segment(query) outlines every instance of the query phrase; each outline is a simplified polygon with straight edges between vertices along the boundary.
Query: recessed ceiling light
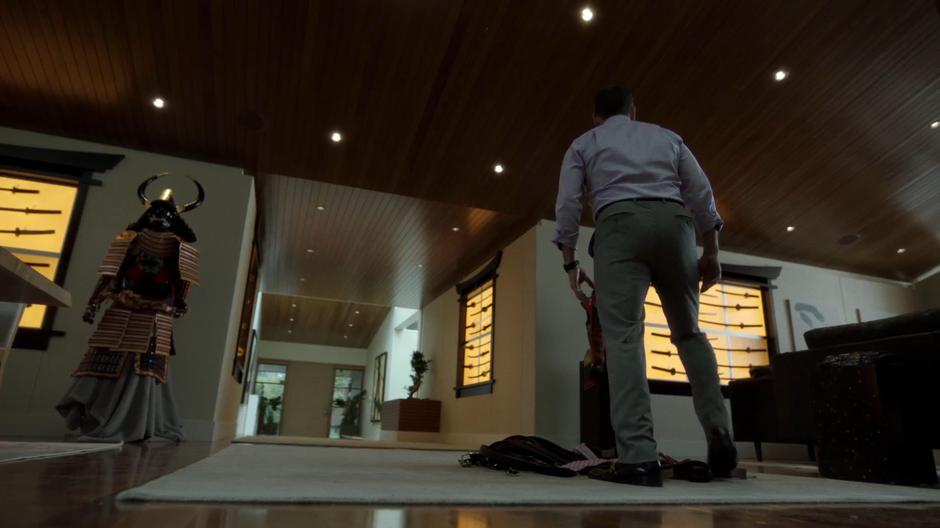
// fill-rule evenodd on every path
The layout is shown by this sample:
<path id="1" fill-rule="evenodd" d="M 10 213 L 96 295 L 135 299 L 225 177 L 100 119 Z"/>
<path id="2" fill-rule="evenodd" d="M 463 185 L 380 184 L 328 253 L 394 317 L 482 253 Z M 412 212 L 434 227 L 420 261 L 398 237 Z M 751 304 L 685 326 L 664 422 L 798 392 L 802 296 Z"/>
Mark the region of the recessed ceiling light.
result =
<path id="1" fill-rule="evenodd" d="M 152 105 L 157 108 L 161 109 L 165 107 L 165 100 L 159 97 L 157 97 L 152 100 Z"/>
<path id="2" fill-rule="evenodd" d="M 354 314 L 355 313 L 357 315 L 361 314 L 360 313 L 360 311 L 359 310 L 355 310 Z"/>
<path id="3" fill-rule="evenodd" d="M 353 327 L 353 324 L 351 323 L 348 324 L 349 327 Z"/>
<path id="4" fill-rule="evenodd" d="M 493 168 L 494 172 L 498 174 L 499 174 L 503 173 L 505 169 L 504 169 L 503 165 L 499 164 L 496 164 Z"/>
<path id="5" fill-rule="evenodd" d="M 417 266 L 419 269 L 424 267 L 423 264 L 418 264 Z"/>
<path id="6" fill-rule="evenodd" d="M 321 205 L 317 205 L 319 206 L 316 206 L 316 210 L 319 211 L 323 211 L 325 210 L 325 206 Z"/>
<path id="7" fill-rule="evenodd" d="M 782 69 L 778 70 L 774 73 L 774 80 L 778 82 L 780 82 L 784 80 L 788 77 L 789 73 L 785 70 Z"/>
<path id="8" fill-rule="evenodd" d="M 791 232 L 795 231 L 795 227 L 793 226 L 787 226 L 786 230 L 787 232 Z"/>
<path id="9" fill-rule="evenodd" d="M 898 254 L 902 254 L 906 252 L 906 248 L 899 248 L 897 251 Z"/>
<path id="10" fill-rule="evenodd" d="M 288 334 L 292 334 L 292 330 L 288 330 Z"/>
<path id="11" fill-rule="evenodd" d="M 302 282 L 305 282 L 306 280 L 306 278 L 302 278 L 304 277 L 300 278 L 301 283 Z"/>
<path id="12" fill-rule="evenodd" d="M 454 232 L 459 232 L 460 230 L 460 228 L 455 226 L 450 229 Z"/>
<path id="13" fill-rule="evenodd" d="M 290 318 L 290 320 L 289 318 L 290 322 L 294 322 L 294 318 Z"/>
<path id="14" fill-rule="evenodd" d="M 291 306 L 291 308 L 296 308 L 296 304 L 294 303 L 292 303 Z"/>
<path id="15" fill-rule="evenodd" d="M 594 18 L 594 14 L 593 10 L 589 7 L 584 7 L 580 13 L 581 19 L 586 22 L 590 21 Z"/>
<path id="16" fill-rule="evenodd" d="M 348 339 L 348 336 L 346 335 L 343 336 L 344 339 Z"/>
<path id="17" fill-rule="evenodd" d="M 309 248 L 305 250 L 307 251 L 305 252 L 310 253 L 314 253 L 314 249 L 310 248 Z"/>
<path id="18" fill-rule="evenodd" d="M 333 131 L 330 136 L 331 141 L 335 142 L 333 143 L 338 143 L 342 141 L 342 137 L 341 133 L 337 131 Z"/>
<path id="19" fill-rule="evenodd" d="M 940 121 L 935 121 L 930 124 L 930 128 L 935 129 L 940 128 Z"/>

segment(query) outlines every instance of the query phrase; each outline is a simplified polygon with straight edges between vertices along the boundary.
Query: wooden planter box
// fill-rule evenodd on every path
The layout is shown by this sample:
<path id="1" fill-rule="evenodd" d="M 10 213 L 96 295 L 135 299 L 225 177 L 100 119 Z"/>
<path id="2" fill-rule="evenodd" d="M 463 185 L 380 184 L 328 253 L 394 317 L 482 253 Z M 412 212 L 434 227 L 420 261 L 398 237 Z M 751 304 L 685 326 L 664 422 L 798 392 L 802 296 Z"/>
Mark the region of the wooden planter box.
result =
<path id="1" fill-rule="evenodd" d="M 384 402 L 382 406 L 382 413 L 381 426 L 382 430 L 397 431 L 424 432 L 440 432 L 441 401 L 426 399 L 399 399 Z"/>

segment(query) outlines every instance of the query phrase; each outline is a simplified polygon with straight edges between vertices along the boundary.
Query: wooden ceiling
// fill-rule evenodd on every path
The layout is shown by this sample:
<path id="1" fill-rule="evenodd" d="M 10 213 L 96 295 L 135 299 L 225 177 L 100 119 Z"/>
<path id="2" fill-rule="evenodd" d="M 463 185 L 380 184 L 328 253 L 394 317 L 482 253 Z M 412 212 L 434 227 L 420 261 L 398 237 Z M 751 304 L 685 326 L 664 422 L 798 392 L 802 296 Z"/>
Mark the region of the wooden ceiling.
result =
<path id="1" fill-rule="evenodd" d="M 135 2 L 90 0 L 83 2 L 4 2 L 0 8 L 0 124 L 26 128 L 240 166 L 256 174 L 277 174 L 417 198 L 428 204 L 453 204 L 456 211 L 476 211 L 483 230 L 473 235 L 495 241 L 500 236 L 485 230 L 518 230 L 540 217 L 551 217 L 559 161 L 571 139 L 589 127 L 592 95 L 599 86 L 620 82 L 635 87 L 641 119 L 659 123 L 682 134 L 711 177 L 727 227 L 722 240 L 732 250 L 896 278 L 912 278 L 940 263 L 940 130 L 928 126 L 940 117 L 940 22 L 936 0 L 822 2 L 815 0 L 692 2 L 681 0 L 591 0 L 597 17 L 588 25 L 577 16 L 582 2 L 501 0 L 289 1 L 242 0 Z M 396 287 L 374 285 L 369 262 L 385 262 L 394 273 L 414 263 L 414 254 L 383 245 L 393 225 L 347 241 L 365 252 L 360 279 L 339 297 L 397 301 Z M 445 260 L 424 279 L 402 279 L 425 293 L 442 287 L 453 266 L 486 258 L 427 250 Z M 778 68 L 788 69 L 791 77 L 778 84 L 771 77 Z M 148 104 L 157 94 L 168 101 L 160 112 Z M 343 132 L 344 142 L 335 145 L 327 138 L 333 129 Z M 284 277 L 301 269 L 296 263 L 282 263 Z M 853 233 L 862 237 L 846 247 L 837 240 Z M 336 262 L 349 257 L 338 241 Z M 507 168 L 500 176 L 490 169 L 498 161 Z M 265 222 L 282 212 L 265 209 Z M 399 222 L 389 214 L 379 224 Z"/>
<path id="2" fill-rule="evenodd" d="M 360 348 L 367 348 L 373 337 L 384 321 L 390 309 L 388 307 L 264 293 L 262 296 L 260 338 L 264 340 L 304 343 L 313 343 L 332 346 Z"/>
<path id="3" fill-rule="evenodd" d="M 514 217 L 488 210 L 475 209 L 391 194 L 296 178 L 268 175 L 260 181 L 261 208 L 265 213 L 262 282 L 266 291 L 295 296 L 334 299 L 385 306 L 418 308 L 461 280 L 469 270 L 479 266 L 519 235 L 518 226 L 528 227 Z"/>

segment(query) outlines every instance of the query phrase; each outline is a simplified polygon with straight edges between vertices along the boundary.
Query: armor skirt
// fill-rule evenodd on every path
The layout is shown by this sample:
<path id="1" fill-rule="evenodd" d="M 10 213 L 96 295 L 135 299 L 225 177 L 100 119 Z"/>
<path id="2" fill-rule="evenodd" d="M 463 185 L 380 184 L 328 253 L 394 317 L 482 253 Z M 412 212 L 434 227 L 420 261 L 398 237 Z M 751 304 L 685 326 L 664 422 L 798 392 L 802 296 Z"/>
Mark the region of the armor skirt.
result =
<path id="1" fill-rule="evenodd" d="M 138 442 L 151 440 L 182 441 L 183 434 L 172 391 L 169 383 L 160 383 L 155 377 L 136 375 L 135 370 L 135 361 L 124 361 L 118 377 L 114 379 L 84 376 L 74 378 L 72 385 L 55 409 L 63 416 L 69 429 L 82 431 L 74 440 L 102 442 Z"/>

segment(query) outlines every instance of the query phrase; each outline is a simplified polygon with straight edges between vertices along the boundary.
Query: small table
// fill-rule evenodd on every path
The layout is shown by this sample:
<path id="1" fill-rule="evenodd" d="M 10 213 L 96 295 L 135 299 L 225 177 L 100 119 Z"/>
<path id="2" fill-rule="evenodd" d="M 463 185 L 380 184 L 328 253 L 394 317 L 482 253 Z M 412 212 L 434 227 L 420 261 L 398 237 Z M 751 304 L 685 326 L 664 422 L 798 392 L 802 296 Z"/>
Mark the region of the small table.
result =
<path id="1" fill-rule="evenodd" d="M 0 385 L 3 380 L 3 375 L 10 349 L 17 331 L 22 313 L 26 305 L 35 304 L 59 307 L 70 307 L 72 303 L 71 294 L 45 277 L 17 258 L 5 248 L 0 247 Z"/>

